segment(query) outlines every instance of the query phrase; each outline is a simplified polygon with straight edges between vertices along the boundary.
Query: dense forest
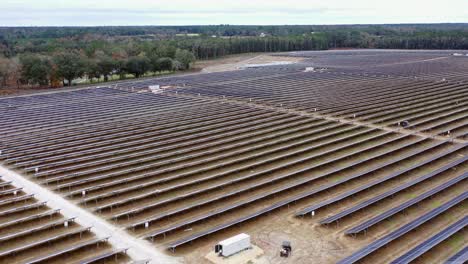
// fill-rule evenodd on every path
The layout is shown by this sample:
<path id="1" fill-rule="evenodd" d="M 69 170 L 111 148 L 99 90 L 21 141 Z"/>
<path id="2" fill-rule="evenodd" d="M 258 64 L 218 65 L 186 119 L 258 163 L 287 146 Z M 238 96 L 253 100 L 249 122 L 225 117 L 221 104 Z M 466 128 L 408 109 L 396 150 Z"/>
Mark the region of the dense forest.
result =
<path id="1" fill-rule="evenodd" d="M 468 24 L 408 24 L 404 25 L 347 25 L 325 26 L 247 26 L 227 25 L 205 26 L 166 26 L 106 27 L 0 27 L 0 86 L 55 86 L 70 85 L 82 79 L 89 81 L 106 81 L 117 78 L 139 77 L 189 69 L 196 59 L 210 59 L 232 54 L 255 52 L 271 52 L 305 50 L 322 50 L 334 48 L 373 48 L 396 49 L 468 49 Z"/>

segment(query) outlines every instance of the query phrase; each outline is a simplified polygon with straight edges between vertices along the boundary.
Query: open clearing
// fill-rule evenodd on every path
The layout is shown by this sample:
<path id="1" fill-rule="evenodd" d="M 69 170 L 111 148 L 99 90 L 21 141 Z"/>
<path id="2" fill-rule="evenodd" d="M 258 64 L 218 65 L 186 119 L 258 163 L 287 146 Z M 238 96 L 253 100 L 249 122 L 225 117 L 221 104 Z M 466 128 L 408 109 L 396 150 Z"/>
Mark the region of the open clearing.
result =
<path id="1" fill-rule="evenodd" d="M 466 239 L 456 239 L 465 233 L 468 165 L 467 161 L 468 109 L 468 57 L 453 57 L 450 51 L 413 51 L 346 50 L 341 51 L 299 52 L 253 57 L 230 61 L 227 66 L 213 66 L 204 73 L 119 83 L 104 87 L 0 99 L 0 145 L 2 165 L 21 174 L 24 179 L 64 197 L 64 201 L 78 206 L 135 239 L 117 261 L 138 260 L 132 254 L 140 242 L 174 262 L 210 263 L 206 258 L 216 242 L 243 232 L 251 235 L 253 243 L 264 252 L 258 262 L 275 263 L 386 263 L 399 259 L 421 262 L 446 261 L 467 246 Z M 7 187 L 0 203 L 0 234 L 8 234 L 5 239 L 19 243 L 0 244 L 0 255 L 16 245 L 25 258 L 37 256 L 44 245 L 23 250 L 18 246 L 25 241 L 41 239 L 45 230 L 59 231 L 34 218 L 27 223 L 42 227 L 25 235 L 23 227 L 9 224 L 4 231 L 1 226 L 11 220 L 11 209 L 24 207 L 23 200 L 16 200 L 13 187 Z M 278 257 L 282 240 L 292 241 L 293 255 L 287 259 Z M 49 209 L 21 208 L 21 216 L 35 215 Z M 17 255 L 6 254 L 5 261 L 14 261 Z M 292 63 L 264 66 L 259 65 L 282 61 Z M 161 90 L 150 92 L 150 85 L 160 85 Z M 258 66 L 230 71 L 246 64 Z M 109 243 L 108 251 L 117 250 L 115 243 Z M 80 250 L 77 254 L 91 254 L 92 250 Z M 168 263 L 158 258 L 153 263 Z M 31 199 L 27 204 L 38 203 Z"/>

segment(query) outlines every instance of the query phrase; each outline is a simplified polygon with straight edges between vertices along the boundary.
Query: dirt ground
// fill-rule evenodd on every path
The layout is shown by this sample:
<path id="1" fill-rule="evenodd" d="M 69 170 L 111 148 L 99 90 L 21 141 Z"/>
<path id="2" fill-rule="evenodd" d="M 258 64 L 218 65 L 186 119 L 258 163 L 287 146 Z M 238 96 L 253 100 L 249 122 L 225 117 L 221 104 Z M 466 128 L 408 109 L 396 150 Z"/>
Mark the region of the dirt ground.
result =
<path id="1" fill-rule="evenodd" d="M 285 207 L 255 221 L 244 223 L 235 228 L 230 228 L 228 231 L 220 232 L 208 238 L 197 241 L 197 250 L 193 251 L 185 248 L 177 249 L 176 255 L 185 255 L 185 263 L 189 263 L 212 264 L 212 262 L 206 259 L 205 255 L 213 250 L 213 246 L 216 242 L 224 239 L 244 232 L 251 235 L 251 242 L 263 250 L 264 254 L 261 258 L 263 263 L 333 263 L 346 256 L 350 251 L 347 245 L 334 237 L 341 236 L 338 232 L 331 232 L 325 228 L 319 226 L 316 222 L 309 219 L 301 219 L 293 216 L 294 211 L 293 207 L 289 208 Z M 288 258 L 280 258 L 279 253 L 282 241 L 290 241 L 293 249 L 292 255 Z M 355 247 L 363 246 L 363 242 L 355 241 Z M 264 225 L 258 225 L 258 221 L 262 221 Z"/>
<path id="2" fill-rule="evenodd" d="M 342 233 L 345 227 L 340 225 L 338 228 L 334 225 L 327 228 L 319 225 L 316 220 L 309 218 L 297 218 L 292 215 L 295 211 L 292 205 L 290 209 L 286 207 L 258 220 L 244 223 L 234 228 L 197 241 L 195 250 L 191 247 L 176 249 L 175 256 L 185 256 L 185 263 L 214 264 L 205 256 L 214 250 L 214 245 L 219 241 L 244 232 L 250 235 L 252 244 L 258 246 L 265 254 L 257 255 L 253 261 L 249 258 L 239 258 L 239 264 L 250 263 L 273 263 L 283 264 L 287 263 L 310 264 L 318 264 L 335 263 L 355 251 L 366 245 L 375 238 L 376 234 L 369 234 L 358 239 L 346 236 Z M 292 256 L 288 258 L 282 258 L 278 255 L 283 240 L 290 241 L 293 248 Z M 390 244 L 383 255 L 379 253 L 373 256 L 377 257 L 365 263 L 385 263 L 377 260 L 377 259 L 395 250 L 401 250 L 399 243 L 395 242 Z M 412 239 L 412 247 L 435 233 L 434 229 L 427 231 L 427 224 L 424 228 L 417 230 L 417 234 L 424 233 L 424 236 L 419 239 Z M 456 251 L 448 242 L 441 245 L 447 250 L 437 259 L 441 261 L 445 260 Z M 449 213 L 459 215 L 463 212 L 463 208 L 457 208 Z M 428 258 L 432 261 L 422 263 L 434 263 L 434 256 L 428 255 L 424 260 Z M 415 215 L 400 215 L 407 221 Z M 460 238 L 454 243 L 460 248 Z M 261 221 L 264 225 L 259 225 L 257 221 Z M 219 262 L 223 264 L 232 262 Z M 447 223 L 441 223 L 442 227 Z M 430 225 L 436 223 L 432 221 Z"/>
<path id="3" fill-rule="evenodd" d="M 233 55 L 224 57 L 219 59 L 209 60 L 203 60 L 199 61 L 194 65 L 194 69 L 199 70 L 206 73 L 238 70 L 238 69 L 247 65 L 257 64 L 282 63 L 294 63 L 298 62 L 302 60 L 302 58 L 296 57 L 291 57 L 273 56 L 272 57 L 273 53 L 246 53 L 248 54 Z"/>

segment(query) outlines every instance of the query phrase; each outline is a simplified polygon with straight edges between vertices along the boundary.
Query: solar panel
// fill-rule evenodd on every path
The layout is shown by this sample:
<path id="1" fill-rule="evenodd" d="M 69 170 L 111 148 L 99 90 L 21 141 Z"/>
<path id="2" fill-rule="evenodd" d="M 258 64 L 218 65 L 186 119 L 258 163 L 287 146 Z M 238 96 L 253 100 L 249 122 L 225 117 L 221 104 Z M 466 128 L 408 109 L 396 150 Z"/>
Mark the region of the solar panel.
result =
<path id="1" fill-rule="evenodd" d="M 427 174 L 424 175 L 416 179 L 399 186 L 391 190 L 371 198 L 341 212 L 332 216 L 326 218 L 320 221 L 321 224 L 329 224 L 334 222 L 342 218 L 360 210 L 368 206 L 384 199 L 391 196 L 400 191 L 433 177 L 454 167 L 465 162 L 468 158 L 468 157 L 463 157 Z M 386 177 L 395 177 L 402 174 L 419 167 L 428 163 L 432 162 L 434 158 L 429 159 L 421 163 L 404 170 L 396 172 Z"/>
<path id="2" fill-rule="evenodd" d="M 362 248 L 356 252 L 338 262 L 338 264 L 350 264 L 355 263 L 361 260 L 365 257 L 394 240 L 404 235 L 439 215 L 445 212 L 451 208 L 464 201 L 468 198 L 468 192 L 464 192 L 464 193 L 458 196 L 438 207 L 408 223 L 387 235 L 381 238 L 374 241 L 368 245 Z"/>
<path id="3" fill-rule="evenodd" d="M 326 206 L 337 202 L 353 195 L 359 192 L 381 183 L 391 178 L 384 178 L 381 180 L 375 181 L 352 190 L 343 194 L 324 201 L 312 206 L 310 206 L 296 213 L 296 216 L 303 216 Z M 363 172 L 347 177 L 346 180 L 360 177 L 372 172 L 379 170 L 385 167 L 402 161 L 437 147 L 447 142 L 439 142 L 437 143 L 422 149 L 400 156 L 397 158 L 389 161 L 376 167 L 369 168 Z M 402 148 L 413 145 L 415 143 L 409 143 L 411 144 L 404 145 L 400 148 L 387 152 L 391 153 Z M 416 144 L 423 140 L 415 142 Z"/>
<path id="4" fill-rule="evenodd" d="M 392 261 L 392 264 L 398 264 L 409 263 L 428 251 L 457 232 L 464 228 L 468 225 L 468 216 L 466 216 L 461 219 L 435 235 L 413 248 L 407 252 L 403 255 Z"/>
<path id="5" fill-rule="evenodd" d="M 421 201 L 430 197 L 431 196 L 436 194 L 464 180 L 468 177 L 468 172 L 440 185 L 435 188 L 416 197 L 389 210 L 360 224 L 349 229 L 345 231 L 345 234 L 356 234 L 363 231 L 376 224 L 399 212 L 400 212 L 409 207 L 416 204 Z"/>
<path id="6" fill-rule="evenodd" d="M 468 260 L 468 247 L 464 247 L 464 248 L 448 259 L 445 263 L 446 264 L 465 264 Z"/>

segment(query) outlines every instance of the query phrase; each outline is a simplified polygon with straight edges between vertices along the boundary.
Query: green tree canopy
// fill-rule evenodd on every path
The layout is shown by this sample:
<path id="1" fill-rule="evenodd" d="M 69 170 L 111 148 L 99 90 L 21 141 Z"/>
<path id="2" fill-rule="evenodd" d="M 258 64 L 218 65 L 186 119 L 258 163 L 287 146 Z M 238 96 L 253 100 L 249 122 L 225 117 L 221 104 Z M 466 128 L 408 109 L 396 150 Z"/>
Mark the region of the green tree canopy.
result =
<path id="1" fill-rule="evenodd" d="M 126 71 L 131 74 L 132 74 L 137 78 L 138 78 L 150 70 L 151 66 L 150 60 L 144 57 L 136 56 L 137 57 L 132 57 L 127 61 L 126 66 Z"/>
<path id="2" fill-rule="evenodd" d="M 156 72 L 161 72 L 160 57 L 159 57 L 156 55 L 151 55 L 149 58 L 150 63 L 151 67 L 151 71 Z"/>
<path id="3" fill-rule="evenodd" d="M 117 71 L 118 66 L 117 61 L 113 59 L 110 57 L 104 56 L 102 56 L 98 58 L 97 64 L 98 70 L 100 75 L 104 76 L 104 80 L 107 81 L 108 81 L 110 75 L 116 71 Z"/>
<path id="4" fill-rule="evenodd" d="M 22 66 L 21 69 L 21 82 L 25 84 L 38 85 L 48 85 L 49 83 L 51 71 L 51 63 L 47 58 L 43 58 L 37 55 L 27 54 L 29 55 L 24 55 L 20 57 L 20 62 Z"/>
<path id="5" fill-rule="evenodd" d="M 182 70 L 190 69 L 192 63 L 195 62 L 196 59 L 194 55 L 190 51 L 179 49 L 178 48 L 175 54 L 175 60 L 180 62 L 182 66 Z"/>
<path id="6" fill-rule="evenodd" d="M 91 83 L 94 78 L 98 79 L 101 77 L 101 73 L 99 68 L 97 60 L 93 59 L 88 59 L 86 63 L 86 67 L 85 72 L 88 77 L 91 81 Z"/>
<path id="7" fill-rule="evenodd" d="M 86 70 L 87 63 L 83 57 L 76 53 L 62 53 L 54 56 L 53 60 L 57 68 L 56 71 L 57 77 L 67 81 L 68 85 L 71 86 L 74 79 L 81 77 L 85 74 Z"/>
<path id="8" fill-rule="evenodd" d="M 159 59 L 158 62 L 160 66 L 161 71 L 172 71 L 173 69 L 173 60 L 170 58 L 164 57 Z"/>
<path id="9" fill-rule="evenodd" d="M 7 58 L 1 57 L 0 55 L 0 87 L 2 86 L 6 86 L 7 80 L 10 74 L 10 69 L 12 64 L 12 60 Z"/>

